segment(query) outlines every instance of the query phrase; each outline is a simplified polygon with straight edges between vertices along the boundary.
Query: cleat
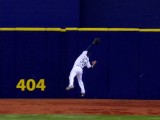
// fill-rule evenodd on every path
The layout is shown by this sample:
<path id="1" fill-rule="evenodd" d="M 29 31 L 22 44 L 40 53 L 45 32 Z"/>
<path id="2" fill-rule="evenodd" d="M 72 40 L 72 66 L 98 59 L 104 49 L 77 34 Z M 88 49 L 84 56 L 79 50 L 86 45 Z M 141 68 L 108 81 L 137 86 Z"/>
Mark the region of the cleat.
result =
<path id="1" fill-rule="evenodd" d="M 81 93 L 81 97 L 84 97 L 85 95 L 85 93 Z"/>
<path id="2" fill-rule="evenodd" d="M 70 90 L 74 88 L 73 84 L 72 86 L 70 86 L 66 87 L 66 90 Z"/>

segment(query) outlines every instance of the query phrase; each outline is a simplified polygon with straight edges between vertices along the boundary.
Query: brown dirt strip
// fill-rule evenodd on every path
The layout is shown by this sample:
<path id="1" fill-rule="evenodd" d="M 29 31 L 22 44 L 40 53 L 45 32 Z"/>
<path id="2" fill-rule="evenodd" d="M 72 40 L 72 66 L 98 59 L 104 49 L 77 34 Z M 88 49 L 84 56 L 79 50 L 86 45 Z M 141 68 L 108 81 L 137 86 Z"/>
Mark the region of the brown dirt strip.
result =
<path id="1" fill-rule="evenodd" d="M 102 99 L 0 99 L 0 114 L 85 114 L 104 115 L 156 115 L 160 116 L 160 100 L 120 100 Z"/>

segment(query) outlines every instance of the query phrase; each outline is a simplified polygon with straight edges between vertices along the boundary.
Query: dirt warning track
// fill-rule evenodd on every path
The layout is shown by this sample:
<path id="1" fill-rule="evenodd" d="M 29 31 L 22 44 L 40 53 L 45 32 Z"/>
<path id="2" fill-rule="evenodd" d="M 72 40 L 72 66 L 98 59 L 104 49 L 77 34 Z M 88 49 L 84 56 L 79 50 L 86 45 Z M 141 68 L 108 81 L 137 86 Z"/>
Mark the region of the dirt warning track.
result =
<path id="1" fill-rule="evenodd" d="M 0 114 L 85 114 L 104 115 L 156 115 L 160 116 L 160 100 L 120 100 L 102 99 L 0 99 Z"/>

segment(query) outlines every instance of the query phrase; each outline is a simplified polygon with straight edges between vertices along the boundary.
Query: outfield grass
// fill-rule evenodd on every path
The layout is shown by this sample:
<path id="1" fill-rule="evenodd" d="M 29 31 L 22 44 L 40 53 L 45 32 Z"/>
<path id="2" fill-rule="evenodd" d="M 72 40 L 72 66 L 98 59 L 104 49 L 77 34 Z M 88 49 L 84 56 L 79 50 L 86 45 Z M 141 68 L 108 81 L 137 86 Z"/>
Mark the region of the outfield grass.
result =
<path id="1" fill-rule="evenodd" d="M 0 120 L 160 120 L 160 116 L 106 116 L 102 115 L 104 116 L 100 115 L 30 115 L 26 114 L 28 115 L 0 115 Z"/>

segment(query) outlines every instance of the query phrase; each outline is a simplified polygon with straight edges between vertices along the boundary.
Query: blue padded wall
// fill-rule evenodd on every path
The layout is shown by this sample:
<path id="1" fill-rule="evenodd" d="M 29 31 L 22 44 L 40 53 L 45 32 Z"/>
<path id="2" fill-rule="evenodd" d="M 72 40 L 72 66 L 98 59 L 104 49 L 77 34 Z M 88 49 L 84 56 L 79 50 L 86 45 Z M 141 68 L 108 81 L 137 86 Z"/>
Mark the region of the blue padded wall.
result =
<path id="1" fill-rule="evenodd" d="M 0 3 L 0 17 L 1 15 L 0 22 L 0 27 L 78 27 L 79 25 L 79 0 L 33 0 L 22 0 L 24 1 L 18 0 L 1 0 Z"/>
<path id="2" fill-rule="evenodd" d="M 68 77 L 76 58 L 85 50 L 95 37 L 101 37 L 101 44 L 92 48 L 91 51 L 90 61 L 97 60 L 97 64 L 94 69 L 90 69 L 84 68 L 83 80 L 86 90 L 87 98 L 110 98 L 133 99 L 160 99 L 159 88 L 159 44 L 160 46 L 159 37 L 159 33 L 128 32 L 114 32 L 78 31 L 56 32 L 42 31 L 36 32 L 18 31 L 6 32 L 0 32 L 0 42 L 1 50 L 0 48 L 1 63 L 0 74 L 1 78 L 0 82 L 2 86 L 0 89 L 0 94 L 2 98 L 80 98 L 80 90 L 77 81 L 75 77 L 75 89 L 69 92 L 64 89 L 68 84 L 69 80 Z M 20 79 L 34 79 L 37 83 L 41 78 L 45 79 L 46 88 L 44 92 L 37 89 L 33 91 L 21 91 L 15 87 Z"/>
<path id="3" fill-rule="evenodd" d="M 116 0 L 80 0 L 81 4 L 80 8 L 81 14 L 80 20 L 81 19 L 80 23 L 81 27 L 118 27 L 116 28 L 122 27 L 126 27 L 151 28 L 159 28 L 160 26 L 160 15 L 159 17 L 160 11 L 159 7 L 160 1 L 158 0 L 147 0 L 143 1 L 137 0 L 122 0 L 124 1 Z"/>

